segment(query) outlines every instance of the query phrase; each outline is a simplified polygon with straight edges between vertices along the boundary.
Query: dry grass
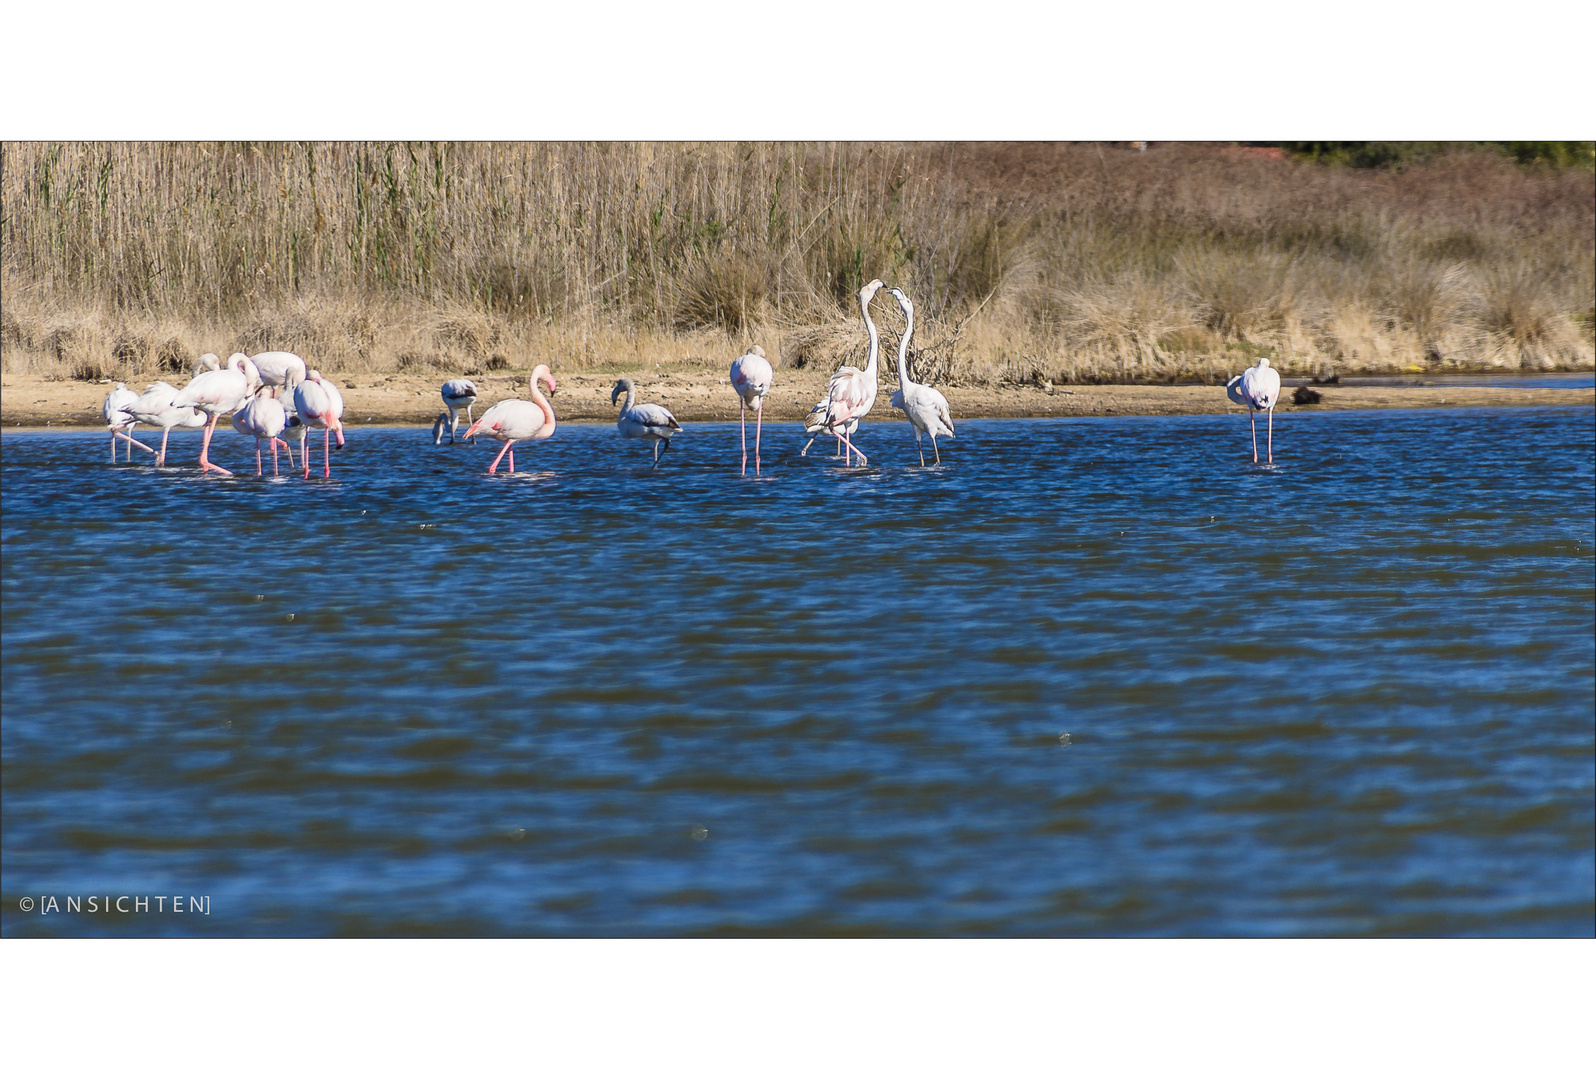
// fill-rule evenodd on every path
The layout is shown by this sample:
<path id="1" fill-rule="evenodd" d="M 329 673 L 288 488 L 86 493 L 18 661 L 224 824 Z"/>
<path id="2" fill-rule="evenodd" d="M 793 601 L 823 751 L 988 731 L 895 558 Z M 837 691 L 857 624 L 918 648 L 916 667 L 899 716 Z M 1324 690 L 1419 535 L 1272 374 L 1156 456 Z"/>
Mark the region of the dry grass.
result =
<path id="1" fill-rule="evenodd" d="M 544 361 L 560 370 L 728 360 L 750 341 L 761 340 L 778 364 L 827 366 L 864 359 L 853 292 L 872 276 L 903 286 L 917 302 L 916 373 L 933 381 L 974 384 L 1024 380 L 1215 379 L 1265 353 L 1287 370 L 1590 366 L 1596 307 L 1596 182 L 1586 168 L 1521 167 L 1486 155 L 1448 155 L 1399 171 L 1349 169 L 1169 143 L 1138 154 L 1112 144 L 889 145 L 737 144 L 116 144 L 4 144 L 0 185 L 0 350 L 5 368 L 88 379 L 184 370 L 197 353 L 288 348 L 333 371 L 477 371 Z M 882 326 L 897 325 L 895 308 L 877 305 Z"/>

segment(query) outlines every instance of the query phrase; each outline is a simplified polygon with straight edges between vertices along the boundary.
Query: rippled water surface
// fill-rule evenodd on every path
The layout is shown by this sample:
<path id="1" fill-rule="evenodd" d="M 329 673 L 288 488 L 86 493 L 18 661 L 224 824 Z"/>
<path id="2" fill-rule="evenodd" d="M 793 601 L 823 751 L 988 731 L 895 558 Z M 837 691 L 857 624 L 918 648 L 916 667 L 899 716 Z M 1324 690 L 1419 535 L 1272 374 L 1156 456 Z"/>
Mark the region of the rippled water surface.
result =
<path id="1" fill-rule="evenodd" d="M 175 470 L 107 463 L 104 433 L 6 435 L 0 444 L 3 485 L 3 915 L 5 934 L 860 934 L 1017 935 L 1354 934 L 1587 935 L 1596 930 L 1593 417 L 1587 409 L 1300 413 L 1276 420 L 1277 467 L 1253 467 L 1239 416 L 962 422 L 940 468 L 919 469 L 906 425 L 867 424 L 868 470 L 797 454 L 797 426 L 769 424 L 765 478 L 736 477 L 735 425 L 695 424 L 651 474 L 646 449 L 603 426 L 563 425 L 551 441 L 517 453 L 518 475 L 483 476 L 493 446 L 435 448 L 422 430 L 354 429 L 329 481 L 200 478 L 191 468 L 198 438 L 173 435 Z M 211 914 L 21 912 L 38 897 L 208 895 Z M 244 441 L 222 433 L 218 458 L 241 466 Z"/>

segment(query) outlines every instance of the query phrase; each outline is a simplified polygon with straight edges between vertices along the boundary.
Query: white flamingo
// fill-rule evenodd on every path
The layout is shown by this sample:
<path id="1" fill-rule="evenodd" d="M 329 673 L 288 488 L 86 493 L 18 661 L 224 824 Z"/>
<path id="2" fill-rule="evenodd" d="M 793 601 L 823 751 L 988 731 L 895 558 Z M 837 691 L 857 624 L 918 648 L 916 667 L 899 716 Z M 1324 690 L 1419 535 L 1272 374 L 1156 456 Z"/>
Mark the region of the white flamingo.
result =
<path id="1" fill-rule="evenodd" d="M 518 441 L 548 439 L 556 430 L 556 418 L 551 406 L 538 390 L 538 380 L 546 381 L 550 394 L 556 392 L 556 382 L 547 365 L 540 364 L 533 368 L 529 378 L 531 402 L 518 399 L 508 399 L 497 403 L 485 412 L 484 417 L 471 425 L 466 434 L 467 440 L 472 439 L 480 430 L 506 444 L 490 465 L 489 474 L 494 473 L 502 459 L 509 453 L 509 473 L 514 474 L 513 444 Z"/>
<path id="2" fill-rule="evenodd" d="M 330 443 L 332 435 L 336 434 L 339 447 L 344 447 L 345 441 L 341 420 L 344 410 L 344 403 L 341 394 L 333 383 L 323 378 L 318 370 L 311 370 L 305 380 L 295 385 L 293 392 L 295 412 L 306 427 L 321 427 L 324 431 L 324 477 L 330 477 Z M 302 456 L 303 476 L 308 479 L 310 463 L 307 450 Z"/>
<path id="3" fill-rule="evenodd" d="M 440 393 L 448 411 L 438 416 L 433 428 L 434 445 L 441 444 L 444 427 L 448 426 L 451 445 L 455 442 L 459 411 L 467 412 L 468 426 L 473 422 L 471 411 L 478 397 L 478 390 L 470 379 L 449 379 L 442 385 Z"/>
<path id="4" fill-rule="evenodd" d="M 617 428 L 624 437 L 648 439 L 654 442 L 654 469 L 658 465 L 661 452 L 669 449 L 671 438 L 683 429 L 668 409 L 661 405 L 635 402 L 636 394 L 634 382 L 627 376 L 617 381 L 612 391 L 612 405 L 623 392 L 625 398 L 618 416 Z"/>
<path id="5" fill-rule="evenodd" d="M 208 449 L 219 417 L 244 405 L 259 386 L 259 379 L 252 362 L 241 354 L 234 354 L 225 369 L 203 371 L 182 388 L 172 401 L 173 407 L 198 409 L 210 418 L 206 426 L 199 461 L 202 471 L 213 471 L 230 476 L 232 472 L 208 462 Z"/>
<path id="6" fill-rule="evenodd" d="M 126 450 L 126 460 L 131 463 L 131 449 L 135 445 L 154 453 L 153 449 L 131 437 L 131 432 L 139 419 L 128 412 L 127 407 L 136 401 L 139 395 L 119 382 L 106 398 L 102 409 L 110 434 L 110 454 L 112 463 L 116 462 L 116 440 L 120 437 L 128 443 Z"/>
<path id="7" fill-rule="evenodd" d="M 1270 359 L 1261 357 L 1256 366 L 1248 369 L 1228 382 L 1226 388 L 1227 395 L 1232 402 L 1248 408 L 1252 432 L 1254 463 L 1258 463 L 1256 443 L 1256 411 L 1260 410 L 1268 412 L 1268 463 L 1272 464 L 1272 411 L 1278 399 L 1281 384 L 1278 371 L 1270 367 Z"/>
<path id="8" fill-rule="evenodd" d="M 905 413 L 914 428 L 922 467 L 924 465 L 922 436 L 928 434 L 932 440 L 937 465 L 941 463 L 936 441 L 938 435 L 955 438 L 947 399 L 932 386 L 913 382 L 908 373 L 907 353 L 913 330 L 913 305 L 901 290 L 895 287 L 888 290 L 897 301 L 905 317 L 905 330 L 899 344 L 898 357 L 898 375 L 900 388 L 891 395 L 890 404 Z"/>
<path id="9" fill-rule="evenodd" d="M 287 425 L 287 411 L 280 400 L 267 394 L 264 386 L 260 393 L 235 412 L 232 419 L 233 426 L 240 434 L 254 438 L 257 458 L 257 477 L 263 474 L 260 444 L 261 439 L 267 439 L 273 451 L 274 463 L 274 476 L 278 474 L 278 446 L 287 449 L 287 444 L 279 437 Z"/>
<path id="10" fill-rule="evenodd" d="M 295 385 L 305 380 L 308 374 L 307 362 L 296 354 L 284 351 L 268 351 L 249 357 L 258 370 L 263 385 L 272 388 L 274 397 L 279 397 L 279 389 L 282 394 L 291 394 Z"/>
<path id="11" fill-rule="evenodd" d="M 820 434 L 827 431 L 826 418 L 831 400 L 827 397 L 819 400 L 806 417 L 804 423 L 805 431 L 810 437 L 800 452 L 800 456 L 806 456 L 808 450 Z M 858 428 L 858 420 L 849 420 L 842 428 L 842 433 L 851 436 Z M 836 434 L 836 456 L 841 456 L 842 452 L 841 434 Z"/>
<path id="12" fill-rule="evenodd" d="M 853 445 L 843 427 L 850 421 L 856 422 L 866 415 L 873 406 L 878 387 L 877 382 L 879 338 L 876 327 L 869 315 L 869 303 L 884 284 L 878 278 L 865 285 L 859 292 L 859 302 L 869 337 L 868 362 L 863 370 L 847 365 L 841 367 L 830 379 L 828 385 L 828 405 L 825 423 L 826 430 L 838 435 L 845 447 L 845 464 L 851 464 L 851 454 L 858 454 L 861 465 L 868 464 L 868 458 Z"/>
<path id="13" fill-rule="evenodd" d="M 156 455 L 155 466 L 164 468 L 169 432 L 174 427 L 197 428 L 204 427 L 207 422 L 206 414 L 192 407 L 179 408 L 173 403 L 180 392 L 178 388 L 163 380 L 152 385 L 132 403 L 126 407 L 126 411 L 142 423 L 162 427 L 163 433 L 160 448 Z"/>
<path id="14" fill-rule="evenodd" d="M 746 409 L 752 405 L 756 413 L 756 476 L 760 475 L 760 442 L 762 423 L 762 404 L 773 383 L 773 369 L 760 345 L 752 345 L 746 354 L 733 361 L 730 371 L 731 385 L 740 398 L 740 420 L 742 432 L 742 475 L 746 475 L 747 454 L 746 447 Z"/>

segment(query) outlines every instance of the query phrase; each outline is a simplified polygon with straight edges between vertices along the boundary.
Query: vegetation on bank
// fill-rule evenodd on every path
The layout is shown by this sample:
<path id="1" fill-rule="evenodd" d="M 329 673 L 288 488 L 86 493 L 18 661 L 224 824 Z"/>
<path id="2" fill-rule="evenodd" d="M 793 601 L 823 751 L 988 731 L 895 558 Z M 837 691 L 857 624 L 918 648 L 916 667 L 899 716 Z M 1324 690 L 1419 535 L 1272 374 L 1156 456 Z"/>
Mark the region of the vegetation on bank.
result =
<path id="1" fill-rule="evenodd" d="M 1206 144 L 824 144 L 7 144 L 0 176 L 0 349 L 6 370 L 124 378 L 186 368 L 200 352 L 289 348 L 334 371 L 473 371 L 548 362 L 562 369 L 630 366 L 697 356 L 719 363 L 757 339 L 781 365 L 832 365 L 864 352 L 853 292 L 874 275 L 905 287 L 918 304 L 919 377 L 941 382 L 1218 378 L 1265 354 L 1289 372 L 1590 366 L 1596 294 L 1596 176 L 1576 144 L 1502 144 L 1577 151 L 1511 150 L 1438 144 L 1289 144 L 1280 152 Z M 1366 147 L 1422 147 L 1381 164 Z M 895 327 L 890 304 L 876 318 Z"/>

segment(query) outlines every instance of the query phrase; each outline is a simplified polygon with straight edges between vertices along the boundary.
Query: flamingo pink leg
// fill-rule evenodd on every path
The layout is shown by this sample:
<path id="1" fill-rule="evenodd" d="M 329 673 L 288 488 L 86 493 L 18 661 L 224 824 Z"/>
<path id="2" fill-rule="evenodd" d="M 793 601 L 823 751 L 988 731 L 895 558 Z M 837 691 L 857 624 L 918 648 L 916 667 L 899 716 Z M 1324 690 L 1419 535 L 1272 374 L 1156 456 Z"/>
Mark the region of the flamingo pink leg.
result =
<path id="1" fill-rule="evenodd" d="M 762 426 L 762 398 L 756 405 L 756 477 L 760 475 L 761 457 L 760 441 Z"/>
<path id="2" fill-rule="evenodd" d="M 1272 464 L 1272 408 L 1269 412 L 1268 427 L 1268 447 L 1267 451 L 1268 457 L 1268 463 Z"/>
<path id="3" fill-rule="evenodd" d="M 845 433 L 840 435 L 841 440 L 847 448 L 860 457 L 862 466 L 868 463 L 867 457 L 853 445 Z M 845 459 L 845 464 L 851 464 L 851 459 Z"/>
<path id="4" fill-rule="evenodd" d="M 1256 449 L 1256 434 L 1255 411 L 1249 408 L 1249 414 L 1252 432 L 1252 436 L 1254 459 L 1254 464 L 1258 463 L 1258 457 Z"/>
<path id="5" fill-rule="evenodd" d="M 509 444 L 509 473 L 513 475 L 515 471 L 515 466 L 513 450 L 513 441 Z"/>
<path id="6" fill-rule="evenodd" d="M 216 414 L 211 417 L 209 424 L 205 427 L 201 453 L 199 460 L 203 472 L 208 471 L 214 471 L 226 476 L 233 476 L 231 472 L 213 464 L 208 461 L 208 448 L 220 414 Z"/>
<path id="7" fill-rule="evenodd" d="M 742 475 L 746 476 L 747 455 L 746 450 L 746 402 L 739 394 L 740 406 L 740 420 L 742 455 Z M 113 444 L 113 461 L 114 459 L 114 442 Z"/>
<path id="8" fill-rule="evenodd" d="M 154 454 L 157 452 L 154 449 L 131 437 L 125 433 L 119 432 L 113 432 L 112 457 L 114 462 L 114 444 L 116 438 L 120 438 L 126 441 L 128 444 L 126 452 L 128 456 L 127 460 L 131 462 L 131 450 L 133 446 L 137 446 Z"/>
<path id="9" fill-rule="evenodd" d="M 116 455 L 116 437 L 117 433 L 113 427 L 112 429 L 109 429 L 110 439 L 110 462 L 114 464 L 117 460 Z"/>
<path id="10" fill-rule="evenodd" d="M 495 473 L 501 461 L 510 450 L 513 445 L 513 441 L 507 441 L 499 453 L 490 465 L 489 474 Z M 511 468 L 513 472 L 513 457 Z"/>
<path id="11" fill-rule="evenodd" d="M 157 467 L 164 467 L 167 445 L 167 440 L 171 431 L 170 427 L 163 429 L 163 435 L 161 447 L 156 462 Z"/>
<path id="12" fill-rule="evenodd" d="M 330 446 L 331 428 L 324 428 L 324 478 L 330 477 Z"/>
<path id="13" fill-rule="evenodd" d="M 255 438 L 255 445 L 257 460 L 257 476 L 263 475 L 261 451 L 259 438 Z"/>

